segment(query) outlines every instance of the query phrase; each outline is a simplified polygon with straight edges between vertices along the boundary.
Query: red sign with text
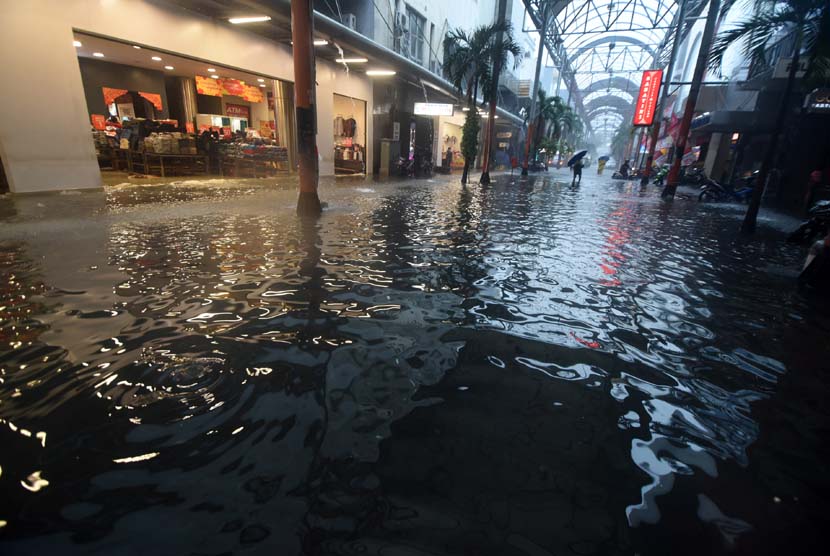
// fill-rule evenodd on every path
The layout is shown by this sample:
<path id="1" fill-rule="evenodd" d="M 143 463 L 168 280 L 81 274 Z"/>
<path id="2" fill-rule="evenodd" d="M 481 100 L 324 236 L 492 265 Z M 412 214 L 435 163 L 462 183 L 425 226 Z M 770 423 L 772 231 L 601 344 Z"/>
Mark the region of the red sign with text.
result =
<path id="1" fill-rule="evenodd" d="M 659 93 L 660 86 L 662 81 L 662 70 L 644 70 L 639 93 L 635 106 L 633 122 L 633 126 L 648 126 L 652 124 Z"/>
<path id="2" fill-rule="evenodd" d="M 104 115 L 96 114 L 92 114 L 91 119 L 92 125 L 95 130 L 105 130 L 106 126 L 106 119 Z"/>

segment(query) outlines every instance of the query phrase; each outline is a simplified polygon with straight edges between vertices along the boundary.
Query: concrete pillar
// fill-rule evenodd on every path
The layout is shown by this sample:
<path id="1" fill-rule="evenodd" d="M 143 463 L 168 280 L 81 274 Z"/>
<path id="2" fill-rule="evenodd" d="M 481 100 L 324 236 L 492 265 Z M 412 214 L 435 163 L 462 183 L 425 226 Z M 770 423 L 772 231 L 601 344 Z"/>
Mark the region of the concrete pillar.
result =
<path id="1" fill-rule="evenodd" d="M 44 18 L 42 10 L 28 9 L 21 3 L 3 2 L 0 11 L 1 30 L 0 35 L 0 67 L 4 68 L 0 88 L 0 154 L 11 191 L 15 193 L 62 189 L 97 188 L 102 184 L 91 134 L 91 129 L 78 62 L 73 42 L 73 29 L 61 19 Z"/>

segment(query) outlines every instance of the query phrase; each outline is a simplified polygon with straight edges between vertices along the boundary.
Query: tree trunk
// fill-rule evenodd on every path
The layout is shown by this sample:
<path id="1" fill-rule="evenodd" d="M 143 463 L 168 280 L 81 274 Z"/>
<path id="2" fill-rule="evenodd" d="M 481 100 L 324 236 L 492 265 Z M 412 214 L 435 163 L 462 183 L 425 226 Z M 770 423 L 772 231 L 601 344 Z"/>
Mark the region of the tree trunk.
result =
<path id="1" fill-rule="evenodd" d="M 719 16 L 720 0 L 711 0 L 704 29 L 702 36 L 692 82 L 677 137 L 675 148 L 675 156 L 662 196 L 670 198 L 674 196 L 679 180 L 680 168 L 685 150 L 691 123 L 700 89 L 707 65 L 707 60 L 710 49 L 716 22 Z"/>
<path id="2" fill-rule="evenodd" d="M 531 94 L 531 102 L 530 111 L 528 115 L 528 122 L 531 124 L 528 126 L 523 165 L 521 175 L 526 177 L 528 173 L 530 148 L 534 125 L 534 118 L 537 107 L 541 68 L 544 52 L 545 40 L 545 35 L 547 27 L 547 21 L 548 3 L 545 3 L 542 12 L 542 25 L 540 30 L 539 45 L 535 70 L 534 85 Z"/>
<path id="3" fill-rule="evenodd" d="M 315 75 L 315 56 L 313 44 L 313 11 L 312 0 L 291 0 L 291 24 L 293 44 L 293 59 L 295 82 L 295 102 L 298 144 L 299 172 L 299 195 L 297 209 L 298 214 L 302 216 L 318 216 L 322 210 L 318 194 L 319 169 L 316 141 L 316 100 Z"/>
<path id="4" fill-rule="evenodd" d="M 484 140 L 483 165 L 480 183 L 486 185 L 490 183 L 489 167 L 490 163 L 491 148 L 495 133 L 495 119 L 498 94 L 498 87 L 501 68 L 500 57 L 494 63 L 491 77 L 493 86 L 491 89 L 492 98 L 490 100 L 488 123 Z M 497 22 L 502 24 L 505 20 L 506 12 L 506 0 L 499 0 Z M 503 41 L 503 33 L 498 33 L 495 44 L 500 45 Z"/>
<path id="5" fill-rule="evenodd" d="M 470 165 L 470 162 L 466 157 L 464 165 L 461 180 L 462 185 L 466 185 L 467 182 L 469 169 Z"/>
<path id="6" fill-rule="evenodd" d="M 747 212 L 741 226 L 741 232 L 745 234 L 752 234 L 756 229 L 757 217 L 768 177 L 776 155 L 778 142 L 785 122 L 790 97 L 795 84 L 796 75 L 799 62 L 802 37 L 803 21 L 799 21 L 797 25 L 796 36 L 793 52 L 791 65 L 788 75 L 787 83 L 775 122 L 772 135 L 759 171 Z"/>

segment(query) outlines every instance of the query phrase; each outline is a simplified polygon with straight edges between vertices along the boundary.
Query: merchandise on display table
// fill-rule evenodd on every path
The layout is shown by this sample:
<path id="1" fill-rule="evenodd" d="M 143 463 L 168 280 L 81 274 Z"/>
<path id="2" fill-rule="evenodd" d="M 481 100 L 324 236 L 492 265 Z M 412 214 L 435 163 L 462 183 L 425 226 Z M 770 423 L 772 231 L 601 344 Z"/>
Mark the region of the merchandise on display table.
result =
<path id="1" fill-rule="evenodd" d="M 144 150 L 147 152 L 163 154 L 197 154 L 196 139 L 194 136 L 177 132 L 171 133 L 152 133 L 143 140 Z"/>
<path id="2" fill-rule="evenodd" d="M 221 169 L 222 175 L 231 175 L 237 177 L 262 177 L 288 171 L 288 148 L 268 143 L 267 140 L 258 140 L 254 142 L 244 142 L 240 141 L 224 142 L 218 145 L 220 153 Z"/>

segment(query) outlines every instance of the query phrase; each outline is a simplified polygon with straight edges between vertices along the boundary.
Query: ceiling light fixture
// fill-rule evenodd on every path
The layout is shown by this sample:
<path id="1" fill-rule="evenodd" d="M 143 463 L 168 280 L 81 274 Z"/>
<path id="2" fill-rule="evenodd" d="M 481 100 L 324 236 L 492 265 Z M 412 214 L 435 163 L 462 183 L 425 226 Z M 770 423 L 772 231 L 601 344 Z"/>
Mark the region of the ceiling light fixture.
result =
<path id="1" fill-rule="evenodd" d="M 154 61 L 161 61 L 162 59 L 161 57 L 157 56 L 153 56 L 151 59 Z"/>
<path id="2" fill-rule="evenodd" d="M 82 47 L 82 43 L 80 41 L 74 40 L 73 42 L 73 46 L 77 48 L 78 47 Z"/>
<path id="3" fill-rule="evenodd" d="M 257 81 L 261 83 L 264 83 L 265 80 L 262 78 L 257 78 Z"/>
<path id="4" fill-rule="evenodd" d="M 470 111 L 470 108 L 468 107 L 463 107 L 462 110 L 463 111 L 465 112 Z"/>
<path id="5" fill-rule="evenodd" d="M 219 75 L 215 74 L 213 74 L 209 76 L 212 78 L 217 79 L 219 78 Z"/>
<path id="6" fill-rule="evenodd" d="M 267 86 L 263 83 L 259 84 L 260 87 L 265 87 Z"/>
<path id="7" fill-rule="evenodd" d="M 209 68 L 206 70 L 210 73 L 212 73 L 216 71 L 214 68 Z"/>
<path id="8" fill-rule="evenodd" d="M 365 75 L 372 76 L 392 76 L 396 75 L 396 71 L 390 70 L 367 70 Z"/>
<path id="9" fill-rule="evenodd" d="M 353 57 L 355 58 L 339 58 L 335 59 L 336 64 L 337 63 L 364 63 L 368 62 L 368 58 L 357 57 Z"/>
<path id="10" fill-rule="evenodd" d="M 133 45 L 133 48 L 136 49 L 141 49 L 141 46 L 135 45 Z"/>
<path id="11" fill-rule="evenodd" d="M 248 17 L 244 17 L 232 18 L 227 20 L 232 24 L 241 24 L 263 22 L 270 21 L 272 17 L 268 16 L 252 16 Z"/>
<path id="12" fill-rule="evenodd" d="M 167 65 L 165 67 L 166 70 L 173 70 L 174 68 L 173 66 Z"/>
<path id="13" fill-rule="evenodd" d="M 322 39 L 315 39 L 312 43 L 316 46 L 324 46 L 329 44 L 329 41 Z"/>
<path id="14" fill-rule="evenodd" d="M 100 52 L 94 52 L 93 55 L 94 57 L 98 57 L 103 58 L 104 56 L 104 54 Z"/>

